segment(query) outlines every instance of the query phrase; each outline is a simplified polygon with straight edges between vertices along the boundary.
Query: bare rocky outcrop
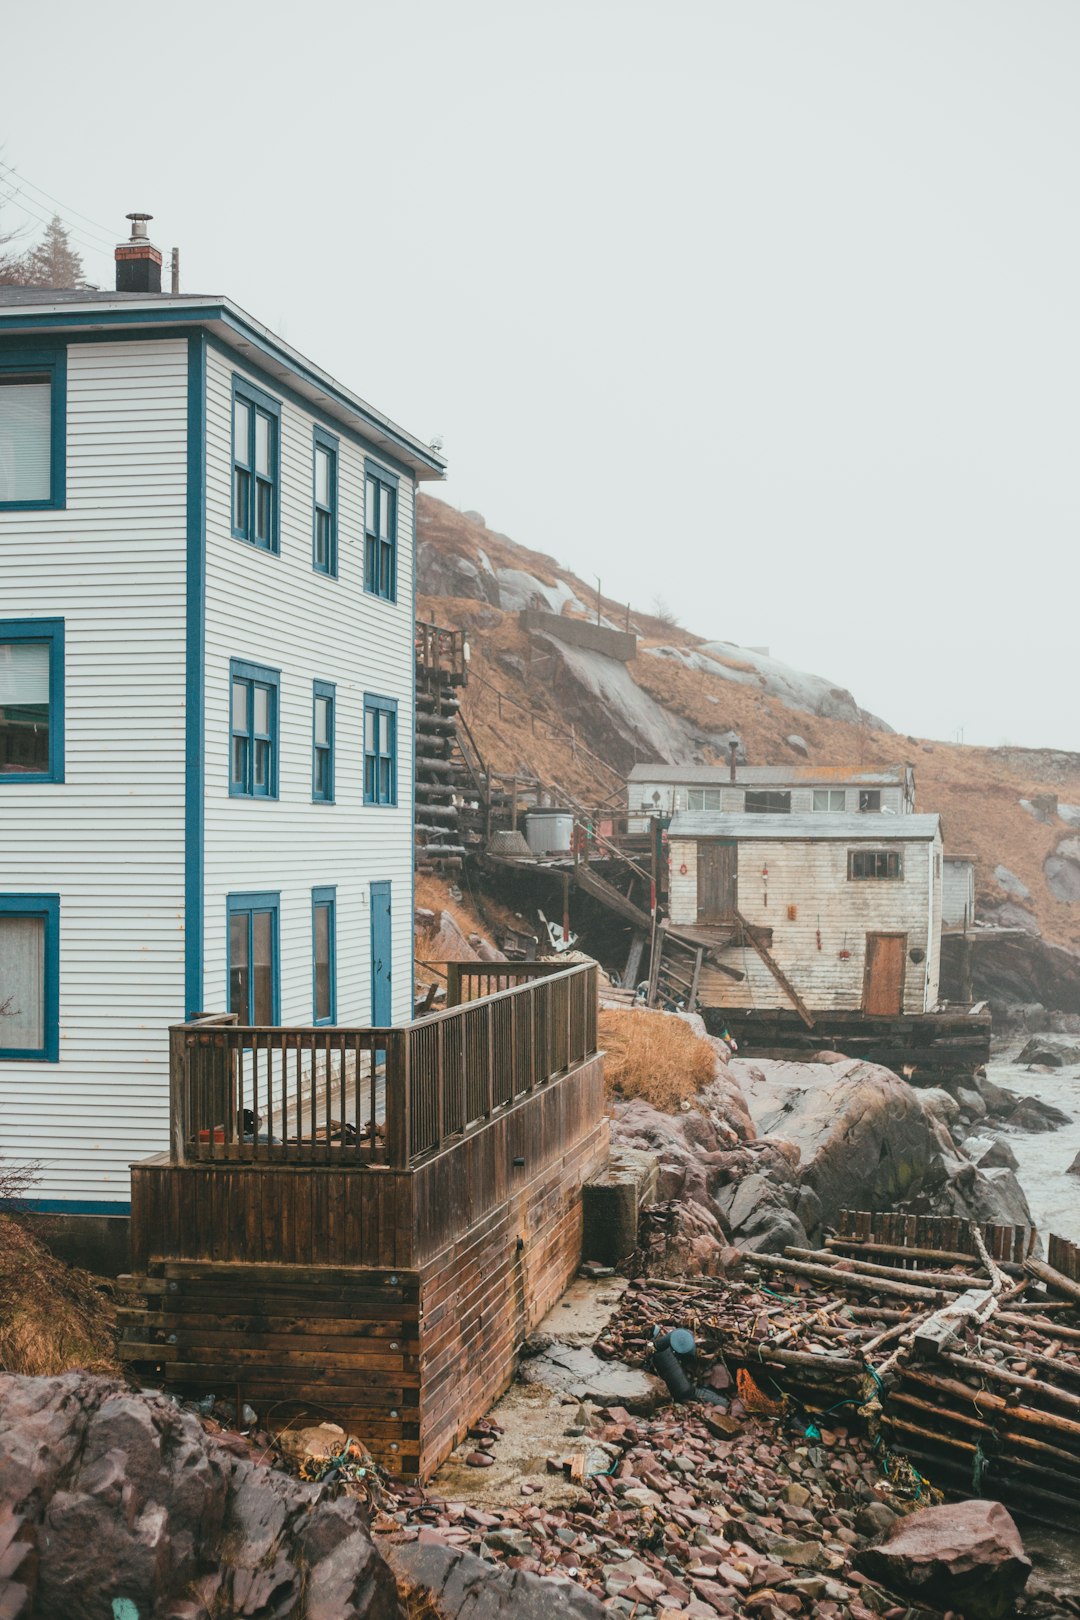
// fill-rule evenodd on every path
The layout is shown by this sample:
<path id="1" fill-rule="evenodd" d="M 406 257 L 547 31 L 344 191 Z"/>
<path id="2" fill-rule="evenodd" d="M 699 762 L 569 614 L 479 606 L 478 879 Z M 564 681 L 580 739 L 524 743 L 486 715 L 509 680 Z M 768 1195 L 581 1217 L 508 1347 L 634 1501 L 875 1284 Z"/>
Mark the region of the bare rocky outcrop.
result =
<path id="1" fill-rule="evenodd" d="M 3 1613 L 26 1620 L 116 1620 L 119 1616 L 153 1620 L 226 1620 L 250 1616 L 270 1620 L 401 1620 L 394 1576 L 371 1541 L 359 1504 L 253 1462 L 242 1441 L 227 1442 L 206 1432 L 196 1416 L 166 1397 L 134 1393 L 115 1381 L 75 1372 L 54 1378 L 0 1377 L 0 1541 L 7 1549 L 1 1573 L 7 1577 Z"/>
<path id="2" fill-rule="evenodd" d="M 1005 1507 L 994 1501 L 971 1500 L 922 1509 L 896 1522 L 878 1546 L 865 1549 L 856 1556 L 856 1567 L 895 1591 L 908 1593 L 934 1608 L 961 1612 L 969 1620 L 1001 1620 L 1011 1612 L 1032 1570 L 1015 1523 Z"/>
<path id="3" fill-rule="evenodd" d="M 423 1537 L 417 1541 L 388 1544 L 387 1557 L 403 1581 L 418 1593 L 428 1595 L 443 1620 L 533 1620 L 550 1620 L 555 1614 L 571 1620 L 601 1620 L 609 1612 L 602 1603 L 571 1580 L 550 1576 L 542 1577 L 528 1571 L 497 1566 L 471 1552 Z M 532 1542 L 525 1536 L 522 1541 L 532 1551 Z M 512 1551 L 514 1544 L 507 1537 L 507 1550 Z"/>

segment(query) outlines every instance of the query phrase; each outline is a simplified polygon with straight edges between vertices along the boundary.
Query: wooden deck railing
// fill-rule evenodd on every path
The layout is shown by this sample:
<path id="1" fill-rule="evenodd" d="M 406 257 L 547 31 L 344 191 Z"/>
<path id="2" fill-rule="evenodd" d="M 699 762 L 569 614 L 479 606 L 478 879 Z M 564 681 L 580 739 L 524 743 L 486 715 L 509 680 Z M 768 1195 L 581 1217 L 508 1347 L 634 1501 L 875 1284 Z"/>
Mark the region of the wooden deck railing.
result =
<path id="1" fill-rule="evenodd" d="M 546 964 L 448 964 L 466 971 L 457 986 L 472 984 L 480 972 L 520 981 L 399 1028 L 240 1027 L 230 1015 L 201 1018 L 170 1030 L 171 1155 L 173 1163 L 318 1164 L 360 1169 L 407 1169 L 531 1094 L 597 1052 L 598 968 L 590 962 L 543 973 L 531 971 Z"/>
<path id="2" fill-rule="evenodd" d="M 418 668 L 428 673 L 445 675 L 453 684 L 463 684 L 467 673 L 467 660 L 464 631 L 417 619 L 415 626 L 415 641 L 416 661 Z"/>

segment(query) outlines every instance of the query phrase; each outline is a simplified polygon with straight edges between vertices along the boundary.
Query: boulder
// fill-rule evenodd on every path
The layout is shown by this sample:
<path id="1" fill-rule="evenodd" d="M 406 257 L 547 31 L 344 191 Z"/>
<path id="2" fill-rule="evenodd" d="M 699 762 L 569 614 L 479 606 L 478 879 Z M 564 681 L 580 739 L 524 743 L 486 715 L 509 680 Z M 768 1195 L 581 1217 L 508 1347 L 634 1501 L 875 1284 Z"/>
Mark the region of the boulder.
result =
<path id="1" fill-rule="evenodd" d="M 1004 866 L 999 864 L 994 870 L 994 877 L 999 886 L 1013 899 L 1028 903 L 1031 899 L 1031 890 L 1013 872 Z"/>
<path id="2" fill-rule="evenodd" d="M 995 1138 L 991 1145 L 977 1161 L 978 1168 L 985 1170 L 989 1169 L 1002 1168 L 1014 1171 L 1018 1170 L 1019 1164 L 1014 1153 L 1007 1143 L 1002 1138 Z"/>
<path id="3" fill-rule="evenodd" d="M 730 1064 L 745 1094 L 759 1134 L 780 1136 L 799 1149 L 798 1183 L 811 1188 L 819 1199 L 823 1223 L 835 1225 L 843 1208 L 882 1209 L 943 1184 L 946 1177 L 936 1125 L 919 1092 L 886 1068 L 852 1059 L 837 1062 L 801 1064 L 778 1060 Z"/>
<path id="4" fill-rule="evenodd" d="M 73 1372 L 51 1379 L 0 1375 L 0 1515 L 19 1520 L 21 1607 L 3 1611 L 48 1620 L 115 1620 L 116 1615 L 182 1614 L 182 1599 L 199 1599 L 190 1610 L 230 1620 L 241 1615 L 305 1613 L 309 1620 L 399 1620 L 396 1588 L 391 1572 L 372 1542 L 359 1504 L 261 1465 L 205 1431 L 197 1416 L 163 1395 L 136 1394 L 113 1380 Z"/>
<path id="5" fill-rule="evenodd" d="M 565 1616 L 567 1620 L 604 1620 L 610 1611 L 596 1598 L 568 1578 L 542 1577 L 524 1570 L 498 1567 L 466 1550 L 430 1539 L 390 1543 L 386 1556 L 404 1584 L 420 1595 L 427 1595 L 442 1620 L 530 1620 L 550 1620 L 553 1615 Z"/>
<path id="6" fill-rule="evenodd" d="M 924 1109 L 949 1128 L 960 1119 L 960 1106 L 956 1098 L 942 1087 L 920 1087 L 919 1096 Z"/>
<path id="7" fill-rule="evenodd" d="M 1036 1065 L 1056 1068 L 1080 1064 L 1080 1042 L 1065 1035 L 1042 1033 L 1027 1042 L 1021 1050 L 1016 1059 L 1017 1064 Z"/>
<path id="8" fill-rule="evenodd" d="M 987 1113 L 995 1117 L 1005 1117 L 1014 1109 L 1019 1099 L 1018 1094 L 991 1081 L 981 1072 L 974 1079 L 974 1084 L 985 1106 Z"/>
<path id="9" fill-rule="evenodd" d="M 971 1500 L 922 1509 L 897 1521 L 878 1546 L 863 1549 L 855 1558 L 857 1568 L 892 1591 L 911 1595 L 929 1607 L 945 1611 L 961 1611 L 967 1620 L 1005 1620 L 1026 1583 L 1032 1569 L 1013 1518 L 999 1502 Z"/>
<path id="10" fill-rule="evenodd" d="M 1072 1117 L 1061 1110 L 1034 1097 L 1021 1097 L 1012 1112 L 1007 1116 L 1005 1123 L 1013 1129 L 1028 1132 L 1050 1132 L 1072 1122 Z"/>
<path id="11" fill-rule="evenodd" d="M 1080 1151 L 1075 1156 L 1070 1164 L 1064 1173 L 1080 1177 Z"/>

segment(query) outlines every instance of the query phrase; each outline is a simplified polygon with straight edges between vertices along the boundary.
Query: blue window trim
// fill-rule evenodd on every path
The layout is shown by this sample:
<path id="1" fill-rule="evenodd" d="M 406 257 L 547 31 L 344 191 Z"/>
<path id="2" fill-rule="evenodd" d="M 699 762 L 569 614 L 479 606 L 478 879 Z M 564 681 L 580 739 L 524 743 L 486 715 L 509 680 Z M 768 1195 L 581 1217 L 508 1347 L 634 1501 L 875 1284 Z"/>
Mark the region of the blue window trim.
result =
<path id="1" fill-rule="evenodd" d="M 313 683 L 312 716 L 312 801 L 320 803 L 333 803 L 335 798 L 336 708 L 336 687 L 334 683 L 316 680 Z M 317 788 L 317 762 L 318 748 L 316 742 L 315 722 L 317 709 L 317 701 L 320 697 L 329 700 L 328 751 L 329 756 L 328 771 L 328 790 L 320 793 Z"/>
<path id="2" fill-rule="evenodd" d="M 281 455 L 281 402 L 239 374 L 234 373 L 232 379 L 230 434 L 231 451 L 230 506 L 230 526 L 233 537 L 269 554 L 280 555 Z M 254 533 L 255 491 L 254 446 L 255 438 L 255 419 L 252 413 L 247 468 L 251 478 L 248 506 L 248 519 L 246 527 L 237 527 L 235 520 L 235 476 L 236 472 L 235 407 L 238 398 L 254 410 L 258 410 L 270 416 L 273 422 L 271 453 L 272 468 L 270 482 L 272 491 L 270 536 L 268 541 L 256 540 Z"/>
<path id="3" fill-rule="evenodd" d="M 58 344 L 53 346 L 0 352 L 0 373 L 46 372 L 49 376 L 51 388 L 50 496 L 43 500 L 0 501 L 0 512 L 63 509 L 66 503 L 67 344 Z"/>
<path id="4" fill-rule="evenodd" d="M 228 767 L 229 797 L 275 800 L 279 797 L 280 681 L 280 671 L 233 658 L 229 666 L 228 709 L 229 750 Z M 271 688 L 269 724 L 270 758 L 269 778 L 266 791 L 257 790 L 254 783 L 253 697 L 251 688 L 255 683 Z M 249 683 L 247 719 L 247 730 L 241 733 L 234 730 L 232 717 L 233 683 L 238 680 Z M 244 785 L 234 783 L 232 767 L 232 745 L 234 736 L 246 736 L 249 743 Z"/>
<path id="5" fill-rule="evenodd" d="M 254 983 L 251 964 L 253 960 L 252 919 L 253 912 L 270 912 L 272 917 L 271 941 L 272 949 L 272 1024 L 280 1024 L 280 891 L 252 891 L 229 894 L 226 898 L 226 959 L 225 1006 L 231 1006 L 231 987 L 230 922 L 235 914 L 246 914 L 248 918 L 249 974 L 249 1014 L 253 1011 L 251 1004 Z"/>
<path id="6" fill-rule="evenodd" d="M 40 783 L 62 783 L 65 779 L 65 621 L 61 618 L 0 620 L 0 642 L 28 641 L 33 642 L 48 642 L 50 647 L 49 676 L 49 762 L 47 771 L 15 774 L 0 773 L 0 787 Z"/>
<path id="7" fill-rule="evenodd" d="M 365 692 L 364 699 L 363 743 L 364 765 L 364 805 L 396 807 L 398 779 L 397 756 L 398 749 L 397 720 L 398 705 L 396 700 Z M 376 750 L 372 755 L 367 748 L 367 717 L 372 712 L 391 715 L 391 726 L 390 747 L 387 755 Z M 380 796 L 378 781 L 378 761 L 388 757 L 390 761 L 390 787 L 388 796 Z M 370 758 L 376 762 L 373 791 L 369 786 L 368 764 Z"/>
<path id="8" fill-rule="evenodd" d="M 366 593 L 391 602 L 397 602 L 398 534 L 400 483 L 398 476 L 370 458 L 364 458 L 364 588 Z M 387 493 L 391 494 L 394 505 L 394 518 L 391 536 L 381 540 L 378 534 L 378 517 L 369 510 L 367 490 L 369 480 L 375 483 L 378 488 L 380 506 Z M 389 585 L 385 590 L 382 585 L 382 549 L 385 545 L 390 552 Z"/>
<path id="9" fill-rule="evenodd" d="M 312 1021 L 315 1026 L 327 1026 L 337 1024 L 337 959 L 336 936 L 336 886 L 321 886 L 312 889 Z M 330 1012 L 328 1017 L 320 1019 L 317 1015 L 316 962 L 315 955 L 315 913 L 319 906 L 327 906 L 329 910 L 329 966 Z"/>
<path id="10" fill-rule="evenodd" d="M 332 578 L 338 578 L 339 447 L 341 443 L 337 437 L 316 424 L 313 428 L 312 479 L 313 512 L 312 521 L 312 564 L 314 571 Z M 329 558 L 327 566 L 319 564 L 316 553 L 318 516 L 319 509 L 315 495 L 317 452 L 320 448 L 329 453 L 330 460 L 329 547 Z"/>
<path id="11" fill-rule="evenodd" d="M 7 894 L 0 895 L 0 917 L 15 916 L 41 918 L 45 921 L 44 982 L 44 1042 L 41 1048 L 31 1049 L 0 1046 L 0 1060 L 15 1061 L 33 1061 L 56 1063 L 59 1059 L 60 896 L 55 894 Z"/>

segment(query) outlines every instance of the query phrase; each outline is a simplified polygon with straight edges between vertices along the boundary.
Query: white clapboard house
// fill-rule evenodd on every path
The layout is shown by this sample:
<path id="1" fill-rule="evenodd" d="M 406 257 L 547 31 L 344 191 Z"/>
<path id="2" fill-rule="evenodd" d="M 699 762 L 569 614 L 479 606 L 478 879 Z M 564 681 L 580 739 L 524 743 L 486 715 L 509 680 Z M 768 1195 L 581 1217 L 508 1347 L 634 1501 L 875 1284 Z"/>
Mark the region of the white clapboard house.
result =
<path id="1" fill-rule="evenodd" d="M 935 814 L 882 815 L 793 813 L 788 815 L 681 812 L 669 827 L 670 925 L 709 945 L 711 954 L 701 972 L 700 999 L 706 1006 L 759 1009 L 791 1007 L 793 990 L 813 1012 L 850 1010 L 878 1017 L 930 1013 L 938 1003 L 941 942 L 942 844 L 940 817 Z M 759 953 L 748 939 L 749 930 L 766 953 Z"/>
<path id="2" fill-rule="evenodd" d="M 901 815 L 915 811 L 915 776 L 910 764 L 871 770 L 801 764 L 756 765 L 681 765 L 641 764 L 633 766 L 626 785 L 630 832 L 646 832 L 650 817 L 667 818 L 682 811 L 742 814 L 868 814 Z"/>
<path id="3" fill-rule="evenodd" d="M 168 1026 L 198 1012 L 234 1011 L 242 1024 L 385 1024 L 411 1017 L 415 493 L 418 480 L 440 478 L 443 460 L 223 297 L 161 294 L 159 253 L 135 215 L 131 241 L 118 248 L 115 293 L 0 289 L 0 1152 L 11 1162 L 39 1161 L 38 1207 L 75 1213 L 125 1213 L 129 1199 L 129 1163 L 168 1144 Z"/>

